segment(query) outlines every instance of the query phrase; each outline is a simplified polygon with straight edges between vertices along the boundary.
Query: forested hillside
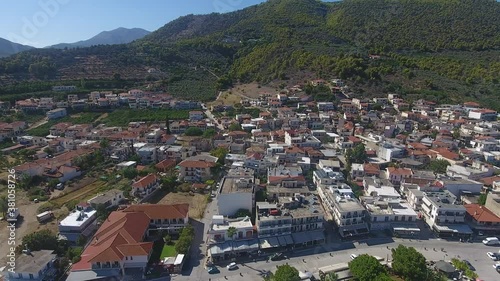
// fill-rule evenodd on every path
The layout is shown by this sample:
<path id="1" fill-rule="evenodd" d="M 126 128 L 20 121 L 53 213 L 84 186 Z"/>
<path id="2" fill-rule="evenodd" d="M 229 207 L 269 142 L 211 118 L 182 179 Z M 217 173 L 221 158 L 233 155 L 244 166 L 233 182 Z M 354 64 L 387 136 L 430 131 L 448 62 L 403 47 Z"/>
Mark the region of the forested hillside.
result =
<path id="1" fill-rule="evenodd" d="M 300 79 L 302 73 L 311 73 L 322 78 L 340 77 L 348 80 L 348 84 L 360 95 L 372 95 L 396 92 L 411 98 L 425 97 L 442 102 L 452 102 L 467 99 L 487 100 L 498 95 L 500 75 L 500 3 L 490 0 L 352 0 L 331 3 L 312 0 L 270 0 L 265 3 L 227 14 L 191 15 L 179 18 L 141 39 L 126 45 L 102 46 L 69 50 L 31 50 L 0 60 L 0 84 L 6 85 L 22 79 L 39 81 L 70 80 L 83 80 L 87 86 L 94 80 L 108 80 L 108 84 L 125 81 L 154 83 L 157 87 L 178 95 L 205 100 L 215 97 L 218 89 L 226 87 L 237 81 L 266 83 L 274 81 L 285 82 Z M 15 94 L 16 90 L 12 86 L 0 88 L 0 94 Z M 161 74 L 151 75 L 146 71 L 150 68 L 160 69 Z M 379 54 L 381 59 L 369 60 L 368 54 Z"/>

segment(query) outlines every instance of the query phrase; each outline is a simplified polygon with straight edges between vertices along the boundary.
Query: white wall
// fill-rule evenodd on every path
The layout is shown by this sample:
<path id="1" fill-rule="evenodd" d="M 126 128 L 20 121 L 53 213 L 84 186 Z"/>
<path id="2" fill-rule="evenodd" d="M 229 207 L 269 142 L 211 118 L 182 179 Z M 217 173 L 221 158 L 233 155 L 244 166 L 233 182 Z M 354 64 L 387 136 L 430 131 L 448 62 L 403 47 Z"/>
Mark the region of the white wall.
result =
<path id="1" fill-rule="evenodd" d="M 224 194 L 220 193 L 218 200 L 218 207 L 219 211 L 218 214 L 226 216 L 232 216 L 240 209 L 247 209 L 251 212 L 253 206 L 252 193 L 234 193 Z"/>

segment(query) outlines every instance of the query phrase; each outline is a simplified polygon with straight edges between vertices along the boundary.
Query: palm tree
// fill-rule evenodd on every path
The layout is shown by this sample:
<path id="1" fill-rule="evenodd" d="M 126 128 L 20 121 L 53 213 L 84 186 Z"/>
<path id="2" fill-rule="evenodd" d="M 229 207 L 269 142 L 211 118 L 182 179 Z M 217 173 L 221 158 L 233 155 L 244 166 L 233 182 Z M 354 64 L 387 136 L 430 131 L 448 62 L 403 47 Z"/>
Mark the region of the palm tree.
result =
<path id="1" fill-rule="evenodd" d="M 232 257 L 234 255 L 233 252 L 233 244 L 234 238 L 233 238 L 236 233 L 237 233 L 237 229 L 236 228 L 231 226 L 231 227 L 228 228 L 227 232 L 227 236 L 230 237 L 232 241 L 231 242 L 231 253 Z"/>

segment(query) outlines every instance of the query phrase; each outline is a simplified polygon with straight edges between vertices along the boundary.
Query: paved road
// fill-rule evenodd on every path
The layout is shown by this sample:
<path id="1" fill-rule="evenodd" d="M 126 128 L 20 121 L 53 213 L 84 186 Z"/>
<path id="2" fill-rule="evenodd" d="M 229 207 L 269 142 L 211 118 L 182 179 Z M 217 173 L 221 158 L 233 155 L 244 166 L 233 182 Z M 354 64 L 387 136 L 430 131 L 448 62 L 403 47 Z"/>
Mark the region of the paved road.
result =
<path id="1" fill-rule="evenodd" d="M 380 238 L 375 238 L 359 243 L 358 242 L 330 243 L 319 247 L 307 249 L 297 252 L 287 260 L 274 262 L 259 261 L 240 264 L 238 269 L 233 271 L 229 271 L 223 266 L 218 267 L 222 273 L 210 275 L 202 267 L 194 269 L 191 274 L 189 273 L 173 277 L 172 280 L 177 281 L 186 280 L 210 280 L 214 281 L 231 280 L 239 281 L 256 280 L 263 280 L 262 275 L 264 272 L 274 271 L 277 265 L 287 263 L 295 267 L 301 271 L 308 271 L 317 272 L 318 268 L 325 266 L 350 261 L 349 255 L 353 253 L 360 254 L 366 253 L 385 258 L 390 257 L 390 248 L 396 247 L 400 244 L 407 246 L 415 247 L 419 251 L 429 260 L 450 260 L 455 257 L 465 259 L 471 262 L 482 280 L 489 281 L 499 280 L 500 276 L 492 266 L 495 263 L 486 256 L 486 251 L 498 251 L 498 248 L 486 246 L 480 243 L 469 243 L 451 242 L 437 239 L 425 240 L 415 240 Z M 444 251 L 440 250 L 444 247 Z"/>

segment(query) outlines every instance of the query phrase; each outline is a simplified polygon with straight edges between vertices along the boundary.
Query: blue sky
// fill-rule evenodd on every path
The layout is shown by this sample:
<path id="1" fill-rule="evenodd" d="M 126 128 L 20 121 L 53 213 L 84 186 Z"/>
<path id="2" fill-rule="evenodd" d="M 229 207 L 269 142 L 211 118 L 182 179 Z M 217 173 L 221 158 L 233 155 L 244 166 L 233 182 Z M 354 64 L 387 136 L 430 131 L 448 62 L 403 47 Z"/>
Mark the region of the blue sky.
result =
<path id="1" fill-rule="evenodd" d="M 1 0 L 0 5 L 0 37 L 18 43 L 39 47 L 43 47 L 59 43 L 68 43 L 87 39 L 102 31 L 114 29 L 120 27 L 139 27 L 150 31 L 154 31 L 170 21 L 187 14 L 202 14 L 214 12 L 227 12 L 232 11 L 263 2 L 265 0 Z"/>

